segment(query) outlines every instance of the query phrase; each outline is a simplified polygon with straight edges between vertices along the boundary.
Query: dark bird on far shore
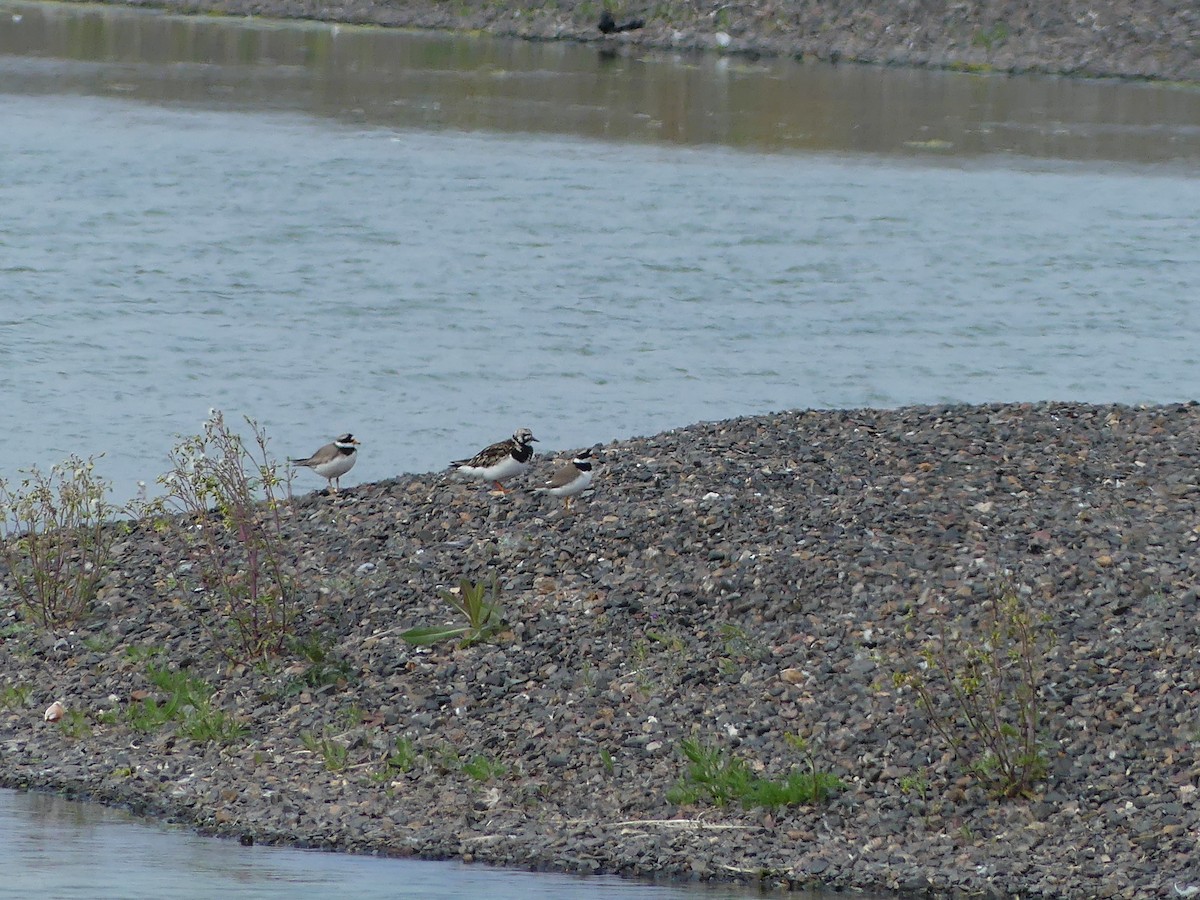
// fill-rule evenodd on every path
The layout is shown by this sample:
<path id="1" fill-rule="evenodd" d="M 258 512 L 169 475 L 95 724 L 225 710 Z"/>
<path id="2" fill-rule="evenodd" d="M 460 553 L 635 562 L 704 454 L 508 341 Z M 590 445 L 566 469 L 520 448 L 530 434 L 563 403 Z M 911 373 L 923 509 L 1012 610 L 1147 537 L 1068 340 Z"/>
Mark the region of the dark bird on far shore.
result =
<path id="1" fill-rule="evenodd" d="M 610 11 L 605 10 L 601 13 L 598 27 L 601 33 L 605 35 L 639 29 L 645 26 L 644 20 L 640 19 L 631 19 L 625 22 L 618 24 Z"/>

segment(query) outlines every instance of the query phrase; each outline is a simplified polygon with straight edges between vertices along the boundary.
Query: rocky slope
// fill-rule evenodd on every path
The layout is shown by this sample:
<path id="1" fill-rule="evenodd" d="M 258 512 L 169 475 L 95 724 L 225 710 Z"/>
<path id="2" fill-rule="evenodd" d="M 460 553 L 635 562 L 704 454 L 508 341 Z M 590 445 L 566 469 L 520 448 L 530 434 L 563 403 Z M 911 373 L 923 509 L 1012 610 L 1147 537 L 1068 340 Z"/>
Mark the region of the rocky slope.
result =
<path id="1" fill-rule="evenodd" d="M 713 423 L 602 446 L 598 482 L 568 516 L 556 500 L 518 490 L 503 498 L 435 473 L 300 497 L 285 517 L 289 563 L 301 584 L 296 648 L 267 665 L 233 665 L 207 627 L 215 602 L 195 585 L 187 551 L 175 532 L 138 528 L 122 539 L 93 617 L 70 632 L 48 635 L 10 613 L 0 633 L 0 782 L 98 798 L 230 837 L 386 854 L 450 857 L 567 871 L 901 889 L 944 896 L 1161 897 L 1200 883 L 1194 836 L 1200 828 L 1197 699 L 1200 669 L 1196 558 L 1200 406 L 1132 407 L 1040 404 L 785 413 Z M 975 647 L 1000 575 L 1016 586 L 1054 646 L 1038 653 L 1047 773 L 1029 796 L 998 800 L 967 773 L 908 690 L 892 682 L 944 628 Z M 846 782 L 827 803 L 766 809 L 667 799 L 686 771 L 681 746 L 690 737 L 722 750 L 771 779 L 812 763 Z M 246 729 L 229 743 L 193 740 L 176 721 L 139 732 L 129 711 L 147 699 L 170 699 L 150 678 L 152 667 L 186 671 L 214 686 L 213 706 Z M 475 646 L 410 647 L 401 631 L 450 620 L 439 591 L 496 574 L 507 626 Z M 58 725 L 42 721 L 42 711 L 60 697 L 69 713 Z"/>

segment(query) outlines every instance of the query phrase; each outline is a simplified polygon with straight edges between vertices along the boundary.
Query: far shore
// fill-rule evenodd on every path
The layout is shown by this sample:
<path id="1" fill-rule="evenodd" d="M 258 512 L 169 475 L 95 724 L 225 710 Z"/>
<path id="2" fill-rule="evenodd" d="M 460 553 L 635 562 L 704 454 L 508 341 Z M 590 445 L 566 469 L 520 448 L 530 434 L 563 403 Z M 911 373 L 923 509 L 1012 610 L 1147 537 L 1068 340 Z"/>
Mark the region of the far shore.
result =
<path id="1" fill-rule="evenodd" d="M 769 0 L 726 3 L 667 2 L 651 4 L 628 0 L 600 3 L 589 0 L 512 1 L 500 4 L 479 0 L 350 0 L 344 4 L 313 0 L 117 0 L 124 5 L 158 7 L 178 12 L 290 18 L 394 27 L 467 31 L 531 40 L 585 41 L 634 52 L 641 48 L 792 57 L 801 60 L 926 67 L 1000 73 L 1041 73 L 1088 77 L 1115 77 L 1188 82 L 1200 81 L 1200 6 L 1163 0 L 1129 0 L 1092 4 L 1071 0 L 994 0 L 966 3 L 901 3 L 862 0 L 852 3 L 824 3 L 807 0 Z M 637 29 L 603 36 L 598 27 L 600 10 L 610 8 L 617 23 L 639 20 L 645 24 Z"/>

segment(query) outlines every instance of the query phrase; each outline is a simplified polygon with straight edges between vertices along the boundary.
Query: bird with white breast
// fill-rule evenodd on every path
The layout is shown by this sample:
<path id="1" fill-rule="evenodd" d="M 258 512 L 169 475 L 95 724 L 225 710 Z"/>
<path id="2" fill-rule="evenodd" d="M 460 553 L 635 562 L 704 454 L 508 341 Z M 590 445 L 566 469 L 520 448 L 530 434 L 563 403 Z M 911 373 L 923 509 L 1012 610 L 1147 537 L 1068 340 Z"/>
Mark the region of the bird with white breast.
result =
<path id="1" fill-rule="evenodd" d="M 336 493 L 340 486 L 340 477 L 350 471 L 357 459 L 357 448 L 361 443 L 349 433 L 345 433 L 304 459 L 288 459 L 293 466 L 310 468 L 317 474 L 327 479 L 329 489 Z"/>
<path id="2" fill-rule="evenodd" d="M 519 428 L 510 439 L 492 444 L 470 458 L 452 462 L 451 466 L 456 472 L 469 478 L 492 483 L 498 492 L 507 493 L 502 483 L 527 469 L 534 454 L 531 444 L 538 441 L 528 428 Z"/>
<path id="3" fill-rule="evenodd" d="M 590 449 L 578 453 L 570 463 L 562 467 L 542 485 L 534 489 L 540 493 L 546 493 L 564 500 L 564 511 L 569 512 L 572 499 L 588 488 L 592 483 L 594 475 L 592 454 Z"/>

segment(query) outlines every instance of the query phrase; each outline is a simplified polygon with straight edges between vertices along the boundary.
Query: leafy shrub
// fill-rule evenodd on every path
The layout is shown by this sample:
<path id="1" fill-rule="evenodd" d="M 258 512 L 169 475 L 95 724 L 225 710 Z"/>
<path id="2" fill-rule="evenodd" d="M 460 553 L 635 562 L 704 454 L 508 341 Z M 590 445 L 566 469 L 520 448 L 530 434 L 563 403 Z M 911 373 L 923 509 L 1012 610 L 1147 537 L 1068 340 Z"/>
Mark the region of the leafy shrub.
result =
<path id="1" fill-rule="evenodd" d="M 241 661 L 261 659 L 281 653 L 292 633 L 295 602 L 293 569 L 283 531 L 283 509 L 290 496 L 290 471 L 280 477 L 280 466 L 268 455 L 266 435 L 254 420 L 246 420 L 254 436 L 253 449 L 228 428 L 220 411 L 212 411 L 202 434 L 182 439 L 171 451 L 172 469 L 158 481 L 166 488 L 166 502 L 183 514 L 185 538 L 190 547 L 204 593 L 200 599 L 209 624 L 215 632 L 227 632 L 231 640 L 221 642 L 229 657 Z"/>
<path id="2" fill-rule="evenodd" d="M 76 623 L 90 608 L 117 532 L 105 522 L 117 509 L 108 503 L 109 483 L 95 474 L 95 458 L 70 457 L 45 474 L 35 467 L 25 471 L 20 485 L 16 487 L 0 478 L 0 554 L 7 565 L 16 593 L 26 610 L 42 625 L 51 628 Z"/>
<path id="3" fill-rule="evenodd" d="M 938 618 L 935 637 L 924 639 L 913 662 L 893 674 L 895 686 L 913 690 L 929 722 L 970 773 L 1001 797 L 1027 796 L 1048 770 L 1041 734 L 1044 726 L 1041 693 L 1046 657 L 1056 640 L 1046 617 L 1037 615 L 1017 590 L 1002 582 L 981 610 L 981 621 L 975 629 L 948 625 L 944 616 Z"/>

